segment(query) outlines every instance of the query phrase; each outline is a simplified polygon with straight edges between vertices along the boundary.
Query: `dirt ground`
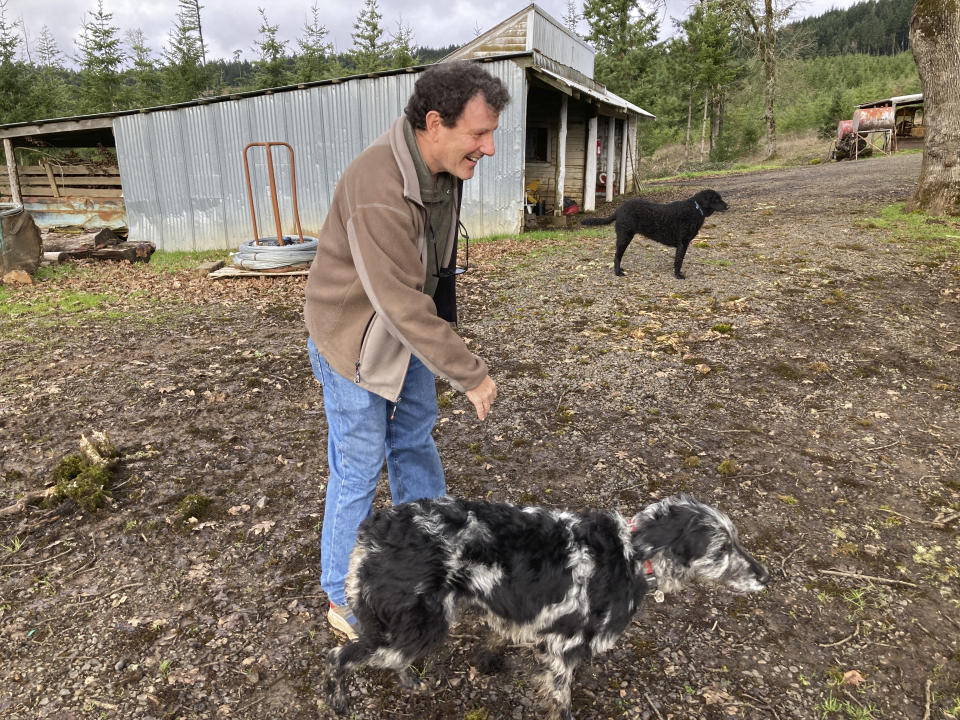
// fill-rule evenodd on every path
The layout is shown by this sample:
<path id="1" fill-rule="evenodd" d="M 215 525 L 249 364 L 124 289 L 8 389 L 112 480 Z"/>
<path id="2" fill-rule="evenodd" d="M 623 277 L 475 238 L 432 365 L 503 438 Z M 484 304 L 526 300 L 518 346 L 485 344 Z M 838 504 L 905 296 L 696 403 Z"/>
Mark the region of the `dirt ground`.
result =
<path id="1" fill-rule="evenodd" d="M 708 185 L 722 192 L 731 209 L 710 219 L 685 261 L 686 281 L 672 277 L 672 251 L 638 238 L 625 255 L 623 279 L 612 275 L 612 227 L 472 244 L 477 266 L 461 279 L 461 332 L 491 367 L 500 395 L 490 418 L 479 423 L 465 398 L 438 380 L 441 410 L 436 435 L 452 495 L 567 508 L 612 507 L 630 515 L 654 499 L 683 490 L 730 513 L 748 548 L 768 565 L 775 580 L 761 596 L 739 597 L 703 588 L 645 605 L 617 647 L 578 671 L 573 700 L 577 718 L 900 718 L 941 720 L 960 717 L 960 457 L 960 273 L 955 261 L 932 259 L 861 221 L 910 193 L 921 159 L 912 155 L 669 184 L 655 199 L 677 199 Z M 303 278 L 212 280 L 191 271 L 156 276 L 143 267 L 106 263 L 12 290 L 6 301 L 27 309 L 0 314 L 0 507 L 46 486 L 61 457 L 76 452 L 81 434 L 104 430 L 121 451 L 107 506 L 89 513 L 70 500 L 56 507 L 31 506 L 0 518 L 0 716 L 7 718 L 330 718 L 321 693 L 325 652 L 338 641 L 324 622 L 326 599 L 318 585 L 319 537 L 326 466 L 323 403 L 306 358 L 301 313 Z M 351 718 L 537 719 L 531 649 L 511 647 L 503 674 L 484 676 L 469 664 L 482 629 L 468 616 L 443 651 L 419 667 L 433 691 L 408 698 L 388 675 L 366 670 L 352 684 Z M 188 521 L 190 495 L 211 501 Z"/>

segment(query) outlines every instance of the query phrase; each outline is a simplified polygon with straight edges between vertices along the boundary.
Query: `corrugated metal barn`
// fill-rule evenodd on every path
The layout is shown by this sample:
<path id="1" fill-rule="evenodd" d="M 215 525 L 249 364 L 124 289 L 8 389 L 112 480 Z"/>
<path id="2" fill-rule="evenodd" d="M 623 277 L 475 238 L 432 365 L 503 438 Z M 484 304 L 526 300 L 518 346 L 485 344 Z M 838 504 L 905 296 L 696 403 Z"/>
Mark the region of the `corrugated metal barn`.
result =
<path id="1" fill-rule="evenodd" d="M 296 233 L 293 218 L 293 176 L 301 226 L 305 235 L 316 235 L 325 218 L 335 184 L 346 166 L 401 113 L 424 66 L 244 94 L 239 96 L 210 98 L 172 106 L 86 118 L 102 134 L 109 126 L 116 145 L 123 202 L 130 239 L 151 241 L 161 250 L 233 249 L 254 237 L 244 166 L 244 147 L 251 142 L 284 142 L 293 148 L 294 168 L 284 148 L 272 148 L 274 174 L 284 234 Z M 638 118 L 652 116 L 593 82 L 593 49 L 534 4 L 529 6 L 443 60 L 476 58 L 507 86 L 513 100 L 503 111 L 495 137 L 496 154 L 483 160 L 474 179 L 464 185 L 463 221 L 473 237 L 520 231 L 534 196 L 552 215 L 561 213 L 565 196 L 592 210 L 599 187 L 605 197 L 632 189 Z M 276 236 L 265 149 L 253 146 L 247 153 L 259 237 Z M 67 124 L 84 123 L 85 117 L 0 127 L 10 165 L 12 143 L 28 134 L 70 133 Z M 45 198 L 23 196 L 30 212 L 41 210 Z M 60 205 L 69 198 L 57 195 Z"/>

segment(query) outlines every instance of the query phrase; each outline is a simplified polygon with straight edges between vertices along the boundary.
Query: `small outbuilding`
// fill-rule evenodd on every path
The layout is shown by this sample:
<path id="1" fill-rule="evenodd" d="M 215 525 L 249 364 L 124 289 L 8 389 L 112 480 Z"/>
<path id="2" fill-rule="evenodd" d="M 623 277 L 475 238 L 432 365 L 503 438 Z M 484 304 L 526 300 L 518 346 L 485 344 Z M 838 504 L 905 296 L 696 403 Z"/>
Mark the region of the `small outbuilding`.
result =
<path id="1" fill-rule="evenodd" d="M 171 106 L 1 126 L 10 179 L 0 192 L 25 206 L 43 227 L 78 224 L 88 227 L 127 227 L 130 239 L 153 242 L 159 250 L 233 249 L 254 238 L 248 180 L 258 227 L 273 236 L 274 214 L 280 214 L 284 234 L 294 233 L 294 200 L 304 235 L 316 235 L 326 216 L 335 184 L 346 166 L 402 112 L 417 78 L 427 65 L 238 94 L 211 97 Z M 593 79 L 594 49 L 533 3 L 441 61 L 474 59 L 503 81 L 512 96 L 495 135 L 497 154 L 482 161 L 475 178 L 465 185 L 462 217 L 472 236 L 518 232 L 538 214 L 561 215 L 566 205 L 592 210 L 598 198 L 636 190 L 639 122 L 654 116 L 610 92 Z M 116 147 L 117 168 L 43 160 L 34 166 L 17 166 L 17 147 Z M 266 154 L 253 147 L 246 169 L 243 150 L 249 143 L 287 143 L 293 152 L 276 151 L 268 168 Z M 275 193 L 270 192 L 272 170 Z"/>

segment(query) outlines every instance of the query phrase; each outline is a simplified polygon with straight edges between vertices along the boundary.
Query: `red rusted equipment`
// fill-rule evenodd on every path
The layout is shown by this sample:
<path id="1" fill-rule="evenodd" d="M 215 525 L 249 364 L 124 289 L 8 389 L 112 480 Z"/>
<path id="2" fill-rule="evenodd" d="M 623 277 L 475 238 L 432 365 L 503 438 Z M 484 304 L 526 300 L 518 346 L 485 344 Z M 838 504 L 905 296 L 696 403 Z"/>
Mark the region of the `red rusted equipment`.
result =
<path id="1" fill-rule="evenodd" d="M 867 132 L 883 130 L 891 130 L 895 128 L 894 117 L 894 108 L 889 106 L 884 107 L 864 108 L 859 108 L 855 110 L 852 121 L 852 128 L 853 132 L 863 133 Z"/>
<path id="2" fill-rule="evenodd" d="M 837 133 L 837 140 L 842 140 L 846 136 L 853 132 L 853 120 L 842 120 L 838 122 Z"/>
<path id="3" fill-rule="evenodd" d="M 303 243 L 304 239 L 300 224 L 297 201 L 297 193 L 293 147 L 285 142 L 253 142 L 246 145 L 244 149 L 244 166 L 248 196 L 254 233 L 254 244 L 259 246 L 260 242 L 257 226 L 256 214 L 250 177 L 247 153 L 249 148 L 257 146 L 265 147 L 271 198 L 277 235 L 277 244 L 283 246 L 285 238 L 282 231 L 271 148 L 277 146 L 286 147 L 290 154 L 290 160 L 293 208 L 294 217 L 299 238 L 298 243 Z"/>

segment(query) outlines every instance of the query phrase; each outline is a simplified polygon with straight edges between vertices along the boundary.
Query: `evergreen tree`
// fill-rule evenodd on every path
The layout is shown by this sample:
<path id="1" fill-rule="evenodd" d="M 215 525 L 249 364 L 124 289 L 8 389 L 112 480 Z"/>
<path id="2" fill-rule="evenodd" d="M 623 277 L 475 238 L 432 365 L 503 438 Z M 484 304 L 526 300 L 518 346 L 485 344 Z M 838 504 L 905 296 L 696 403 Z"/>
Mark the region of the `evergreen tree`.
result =
<path id="1" fill-rule="evenodd" d="M 692 110 L 694 89 L 703 99 L 703 121 L 701 135 L 701 156 L 707 151 L 707 120 L 710 119 L 709 154 L 713 154 L 714 148 L 720 144 L 723 122 L 723 111 L 726 89 L 737 76 L 740 65 L 736 52 L 731 17 L 717 4 L 703 2 L 694 8 L 688 17 L 681 25 L 687 40 L 686 48 L 688 60 Z"/>
<path id="2" fill-rule="evenodd" d="M 36 101 L 36 119 L 68 116 L 74 113 L 66 78 L 66 73 L 62 60 L 62 55 L 48 27 L 44 25 L 39 36 L 37 48 L 37 64 L 33 90 Z"/>
<path id="3" fill-rule="evenodd" d="M 334 50 L 333 45 L 326 40 L 328 33 L 327 28 L 320 23 L 319 9 L 315 1 L 310 10 L 311 18 L 304 24 L 302 37 L 298 38 L 297 44 L 300 51 L 295 58 L 296 79 L 301 82 L 307 82 L 337 76 L 337 64 L 333 56 Z"/>
<path id="4" fill-rule="evenodd" d="M 279 41 L 277 36 L 279 26 L 270 24 L 263 8 L 257 8 L 263 21 L 259 28 L 260 40 L 254 44 L 260 58 L 254 62 L 254 86 L 259 89 L 283 86 L 289 82 L 289 76 L 287 70 L 287 62 L 284 52 L 287 41 Z"/>
<path id="5" fill-rule="evenodd" d="M 89 11 L 87 19 L 82 22 L 80 39 L 76 42 L 79 52 L 77 59 L 79 67 L 80 91 L 79 108 L 81 112 L 92 113 L 116 110 L 124 105 L 121 69 L 126 58 L 118 35 L 119 29 L 111 23 L 113 15 L 104 11 L 103 0 L 98 0 L 96 12 Z"/>
<path id="6" fill-rule="evenodd" d="M 646 12 L 638 0 L 585 0 L 583 15 L 590 27 L 590 34 L 585 38 L 593 43 L 598 52 L 595 61 L 595 78 L 616 93 L 640 105 L 649 104 L 649 87 L 645 90 L 642 78 L 658 51 L 655 45 L 659 26 L 654 12 Z"/>
<path id="7" fill-rule="evenodd" d="M 6 0 L 0 0 L 0 121 L 5 123 L 32 120 L 35 112 L 32 101 L 30 68 L 17 58 L 20 41 L 12 24 L 8 24 L 6 17 Z"/>
<path id="8" fill-rule="evenodd" d="M 411 27 L 403 25 L 402 18 L 398 23 L 398 28 L 397 32 L 393 37 L 390 43 L 390 51 L 392 68 L 403 68 L 410 67 L 417 64 L 417 60 L 416 50 L 413 44 L 413 32 Z"/>
<path id="9" fill-rule="evenodd" d="M 389 65 L 387 58 L 390 54 L 390 44 L 382 40 L 384 32 L 382 24 L 382 17 L 376 0 L 366 0 L 354 24 L 354 31 L 351 36 L 354 42 L 353 48 L 349 53 L 349 58 L 357 71 L 363 73 L 386 69 Z"/>
<path id="10" fill-rule="evenodd" d="M 562 21 L 564 24 L 571 32 L 576 33 L 577 26 L 582 17 L 577 8 L 577 4 L 576 0 L 568 0 L 566 14 L 562 17 Z"/>
<path id="11" fill-rule="evenodd" d="M 203 50 L 198 25 L 198 9 L 195 13 L 192 3 L 181 1 L 174 23 L 168 36 L 170 45 L 164 50 L 165 66 L 162 71 L 163 96 L 167 102 L 182 102 L 192 100 L 203 94 L 210 84 L 210 78 L 203 61 Z"/>
<path id="12" fill-rule="evenodd" d="M 126 76 L 129 87 L 128 98 L 131 106 L 141 108 L 159 105 L 165 102 L 163 91 L 163 78 L 150 49 L 147 45 L 144 33 L 140 28 L 127 32 L 127 39 L 132 51 L 132 65 Z"/>

